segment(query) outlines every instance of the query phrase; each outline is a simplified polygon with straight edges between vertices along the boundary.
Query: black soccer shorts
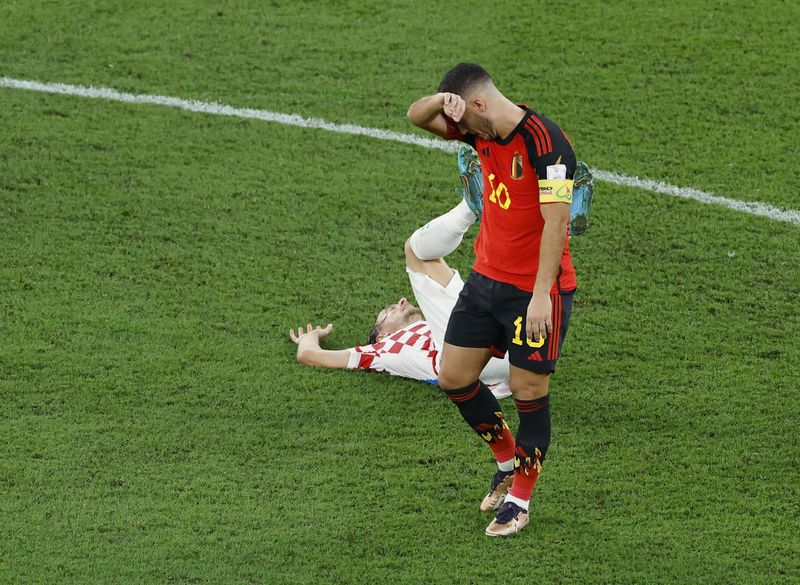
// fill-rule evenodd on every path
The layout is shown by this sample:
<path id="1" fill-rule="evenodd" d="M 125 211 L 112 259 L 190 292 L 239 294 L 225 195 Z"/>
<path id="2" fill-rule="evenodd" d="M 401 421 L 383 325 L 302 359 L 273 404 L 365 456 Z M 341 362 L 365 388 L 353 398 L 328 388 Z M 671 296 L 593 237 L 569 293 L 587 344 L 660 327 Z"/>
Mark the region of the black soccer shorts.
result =
<path id="1" fill-rule="evenodd" d="M 472 348 L 490 348 L 497 358 L 509 352 L 509 361 L 514 366 L 539 373 L 552 373 L 555 369 L 562 343 L 566 335 L 571 314 L 574 291 L 551 294 L 553 332 L 544 339 L 528 341 L 525 329 L 527 309 L 531 299 L 531 293 L 522 290 L 513 285 L 496 281 L 473 271 L 468 277 L 451 314 L 445 336 L 445 342 L 456 346 Z"/>

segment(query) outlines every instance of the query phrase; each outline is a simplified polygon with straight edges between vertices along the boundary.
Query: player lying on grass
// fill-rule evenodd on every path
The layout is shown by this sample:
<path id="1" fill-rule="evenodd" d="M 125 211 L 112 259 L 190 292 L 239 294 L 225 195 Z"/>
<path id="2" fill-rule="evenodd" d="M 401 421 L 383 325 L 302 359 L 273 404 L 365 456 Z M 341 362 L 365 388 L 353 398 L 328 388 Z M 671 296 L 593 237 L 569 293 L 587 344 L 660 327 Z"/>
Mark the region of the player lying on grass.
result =
<path id="1" fill-rule="evenodd" d="M 346 368 L 382 372 L 437 384 L 439 355 L 450 314 L 464 284 L 457 270 L 450 268 L 443 258 L 458 247 L 468 229 L 479 217 L 465 201 L 461 201 L 456 207 L 415 231 L 405 244 L 406 269 L 418 308 L 403 298 L 381 310 L 374 323 L 367 344 L 342 350 L 323 349 L 319 342 L 331 333 L 333 325 L 315 327 L 310 324 L 290 331 L 290 337 L 297 345 L 297 360 L 306 365 L 330 368 Z M 507 358 L 492 358 L 483 370 L 481 377 L 497 398 L 510 396 L 508 382 L 509 370 Z M 479 167 L 470 171 L 480 173 Z"/>

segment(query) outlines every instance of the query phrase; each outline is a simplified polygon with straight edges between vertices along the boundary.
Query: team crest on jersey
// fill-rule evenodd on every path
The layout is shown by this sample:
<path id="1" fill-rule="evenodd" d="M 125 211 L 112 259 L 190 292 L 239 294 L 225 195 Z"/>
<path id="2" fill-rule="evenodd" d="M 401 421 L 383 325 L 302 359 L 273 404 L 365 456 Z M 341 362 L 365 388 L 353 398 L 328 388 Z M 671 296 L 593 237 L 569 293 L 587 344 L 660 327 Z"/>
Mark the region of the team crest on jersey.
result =
<path id="1" fill-rule="evenodd" d="M 523 168 L 523 159 L 521 154 L 515 153 L 512 160 L 511 171 L 511 175 L 514 180 L 519 180 L 523 178 L 524 169 Z"/>

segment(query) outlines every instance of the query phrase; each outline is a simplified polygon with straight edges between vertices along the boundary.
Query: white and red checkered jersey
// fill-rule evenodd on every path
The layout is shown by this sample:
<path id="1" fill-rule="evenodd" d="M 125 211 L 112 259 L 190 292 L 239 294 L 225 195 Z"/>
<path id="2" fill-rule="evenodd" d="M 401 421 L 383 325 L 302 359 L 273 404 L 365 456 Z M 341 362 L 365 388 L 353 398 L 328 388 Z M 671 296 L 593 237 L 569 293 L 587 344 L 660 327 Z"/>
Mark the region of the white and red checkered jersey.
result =
<path id="1" fill-rule="evenodd" d="M 426 321 L 417 321 L 372 345 L 358 346 L 349 349 L 350 355 L 347 368 L 390 373 L 389 374 L 418 380 L 436 384 L 438 376 L 438 350 L 434 345 L 430 327 Z"/>

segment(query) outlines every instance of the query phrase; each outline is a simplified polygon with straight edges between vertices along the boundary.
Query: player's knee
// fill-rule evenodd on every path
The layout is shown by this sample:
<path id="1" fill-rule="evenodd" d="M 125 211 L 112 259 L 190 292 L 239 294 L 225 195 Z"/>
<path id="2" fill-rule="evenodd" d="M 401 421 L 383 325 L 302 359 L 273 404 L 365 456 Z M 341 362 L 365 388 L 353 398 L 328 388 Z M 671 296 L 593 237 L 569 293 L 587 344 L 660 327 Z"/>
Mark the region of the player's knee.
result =
<path id="1" fill-rule="evenodd" d="M 443 391 L 455 390 L 466 386 L 475 381 L 474 380 L 470 380 L 463 376 L 454 375 L 447 371 L 443 371 L 439 373 L 438 384 Z"/>
<path id="2" fill-rule="evenodd" d="M 423 261 L 416 255 L 413 249 L 411 242 L 411 238 L 406 240 L 404 246 L 405 258 L 406 266 L 411 269 L 419 271 L 419 268 L 423 265 Z"/>
<path id="3" fill-rule="evenodd" d="M 461 387 L 456 383 L 451 380 L 440 375 L 438 379 L 438 384 L 441 390 L 446 392 L 448 391 L 455 390 Z"/>
<path id="4" fill-rule="evenodd" d="M 515 398 L 522 400 L 534 400 L 540 398 L 549 394 L 549 375 L 539 375 L 535 376 L 528 376 L 524 379 L 514 379 L 510 380 L 510 388 Z"/>

